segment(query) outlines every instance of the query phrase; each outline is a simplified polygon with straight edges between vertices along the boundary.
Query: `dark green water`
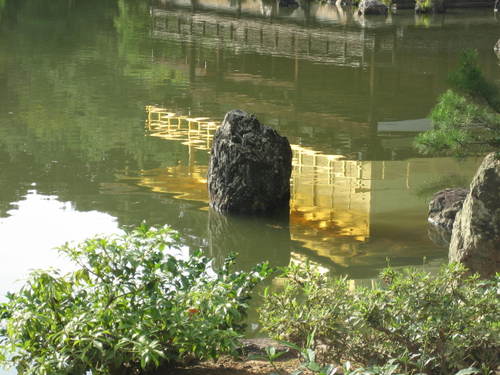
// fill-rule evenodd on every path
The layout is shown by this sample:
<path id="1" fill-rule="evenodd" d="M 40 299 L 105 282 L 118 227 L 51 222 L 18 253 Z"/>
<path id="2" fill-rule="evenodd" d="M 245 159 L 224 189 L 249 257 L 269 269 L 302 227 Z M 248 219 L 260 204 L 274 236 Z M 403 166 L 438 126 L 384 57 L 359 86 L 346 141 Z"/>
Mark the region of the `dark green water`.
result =
<path id="1" fill-rule="evenodd" d="M 433 243 L 427 235 L 426 208 L 429 187 L 452 182 L 467 184 L 478 160 L 458 162 L 450 158 L 420 158 L 410 146 L 415 133 L 429 126 L 425 119 L 437 96 L 447 89 L 446 76 L 455 66 L 462 48 L 477 48 L 481 67 L 489 79 L 500 84 L 499 61 L 491 49 L 500 35 L 500 24 L 489 10 L 450 11 L 447 15 L 425 18 L 402 12 L 387 18 L 357 19 L 330 5 L 312 5 L 295 9 L 279 9 L 273 2 L 229 1 L 164 2 L 152 5 L 149 1 L 97 0 L 0 0 L 0 297 L 32 267 L 65 266 L 52 247 L 98 233 L 111 233 L 143 222 L 170 225 L 181 233 L 187 252 L 200 247 L 219 260 L 231 251 L 238 251 L 243 268 L 267 259 L 280 266 L 309 259 L 327 269 L 357 279 L 372 279 L 385 264 L 402 265 L 437 264 L 446 260 L 446 249 Z M 262 121 L 278 129 L 295 146 L 291 219 L 278 222 L 259 219 L 226 218 L 207 210 L 205 182 L 208 135 L 182 130 L 150 136 L 146 106 L 178 116 L 205 117 L 218 122 L 229 109 L 240 108 L 255 113 Z"/>

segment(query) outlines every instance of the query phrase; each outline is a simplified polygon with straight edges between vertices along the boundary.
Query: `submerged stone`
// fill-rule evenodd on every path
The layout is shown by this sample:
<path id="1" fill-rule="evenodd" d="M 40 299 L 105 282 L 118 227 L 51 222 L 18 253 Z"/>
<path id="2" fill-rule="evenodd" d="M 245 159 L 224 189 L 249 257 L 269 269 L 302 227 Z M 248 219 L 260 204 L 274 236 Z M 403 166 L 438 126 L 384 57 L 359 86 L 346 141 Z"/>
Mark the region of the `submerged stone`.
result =
<path id="1" fill-rule="evenodd" d="M 290 196 L 290 184 L 292 153 L 290 145 L 286 137 L 282 137 L 273 129 L 260 123 L 255 116 L 240 110 L 232 110 L 226 114 L 221 127 L 215 133 L 212 147 L 208 173 L 208 187 L 210 206 L 220 212 L 251 214 L 265 214 L 288 208 Z"/>
<path id="2" fill-rule="evenodd" d="M 461 209 L 464 201 L 469 191 L 468 189 L 460 188 L 447 188 L 434 194 L 429 204 L 428 220 L 431 224 L 451 233 L 457 212 Z"/>
<path id="3" fill-rule="evenodd" d="M 453 228 L 449 252 L 449 261 L 457 261 L 462 263 L 473 272 L 477 272 L 483 277 L 489 277 L 500 271 L 500 160 L 496 158 L 495 153 L 491 153 L 486 156 L 475 175 L 462 208 L 457 214 Z"/>
<path id="4" fill-rule="evenodd" d="M 377 0 L 361 0 L 359 4 L 358 10 L 358 14 L 361 15 L 387 15 L 388 11 L 388 7 L 381 1 Z"/>

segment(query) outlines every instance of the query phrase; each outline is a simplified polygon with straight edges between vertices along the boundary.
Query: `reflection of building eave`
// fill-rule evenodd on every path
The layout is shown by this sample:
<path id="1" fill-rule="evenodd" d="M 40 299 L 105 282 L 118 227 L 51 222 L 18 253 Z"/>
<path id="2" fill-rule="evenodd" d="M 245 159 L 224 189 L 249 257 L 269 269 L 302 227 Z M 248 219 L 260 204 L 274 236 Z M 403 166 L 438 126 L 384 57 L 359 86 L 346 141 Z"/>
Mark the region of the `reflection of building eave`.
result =
<path id="1" fill-rule="evenodd" d="M 402 121 L 378 122 L 377 127 L 377 131 L 380 133 L 385 132 L 396 133 L 400 132 L 401 133 L 416 133 L 426 131 L 431 129 L 432 125 L 431 120 L 427 118 L 422 119 L 408 120 Z"/>
<path id="2" fill-rule="evenodd" d="M 289 81 L 279 81 L 275 79 L 265 78 L 261 76 L 253 74 L 229 72 L 224 74 L 224 79 L 228 81 L 232 81 L 240 83 L 251 83 L 252 85 L 261 86 L 281 88 L 294 89 L 294 83 Z"/>

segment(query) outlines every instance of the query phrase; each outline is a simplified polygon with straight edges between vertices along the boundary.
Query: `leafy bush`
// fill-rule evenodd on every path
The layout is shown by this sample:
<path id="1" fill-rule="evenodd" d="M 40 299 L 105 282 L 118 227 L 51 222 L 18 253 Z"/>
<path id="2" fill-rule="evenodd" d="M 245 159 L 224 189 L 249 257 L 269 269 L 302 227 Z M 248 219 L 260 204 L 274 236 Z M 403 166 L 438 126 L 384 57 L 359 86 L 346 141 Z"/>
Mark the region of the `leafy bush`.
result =
<path id="1" fill-rule="evenodd" d="M 271 293 L 266 289 L 262 306 L 259 311 L 259 319 L 265 331 L 276 339 L 289 341 L 301 347 L 310 349 L 308 343 L 309 334 L 315 331 L 315 341 L 324 345 L 328 348 L 328 353 L 323 353 L 324 360 L 341 362 L 347 346 L 351 347 L 351 352 L 361 361 L 370 354 L 371 350 L 363 350 L 362 346 L 355 350 L 358 338 L 352 335 L 360 320 L 353 317 L 353 307 L 356 303 L 356 297 L 349 292 L 347 281 L 343 278 L 331 279 L 326 276 L 315 271 L 308 265 L 304 267 L 292 264 L 282 275 L 285 279 L 284 288 L 275 293 Z"/>
<path id="2" fill-rule="evenodd" d="M 13 364 L 20 374 L 84 374 L 90 370 L 94 374 L 145 374 L 157 368 L 190 358 L 211 358 L 234 350 L 241 330 L 252 288 L 269 273 L 267 265 L 258 266 L 252 272 L 231 272 L 232 257 L 228 259 L 220 271 L 213 271 L 210 260 L 198 254 L 183 261 L 169 254 L 173 250 L 181 247 L 177 234 L 167 228 L 157 229 L 143 226 L 121 236 L 91 239 L 76 247 L 66 246 L 60 250 L 79 266 L 76 271 L 62 276 L 58 271 L 37 271 L 31 274 L 27 283 L 18 293 L 10 294 L 0 309 L 0 339 L 3 343 L 3 364 Z"/>
<path id="3" fill-rule="evenodd" d="M 491 280 L 479 280 L 478 276 L 467 276 L 463 266 L 454 264 L 443 268 L 435 277 L 428 273 L 414 270 L 397 271 L 388 268 L 381 275 L 382 288 L 350 290 L 346 279 L 333 279 L 320 274 L 309 267 L 291 266 L 284 274 L 285 280 L 283 290 L 265 294 L 260 316 L 264 329 L 277 339 L 290 341 L 301 347 L 307 347 L 308 338 L 314 331 L 314 344 L 310 349 L 315 351 L 323 362 L 334 362 L 353 361 L 364 367 L 379 368 L 397 365 L 406 373 L 449 374 L 473 366 L 485 373 L 493 372 L 500 364 L 498 356 L 500 348 L 500 301 L 497 296 L 500 285 L 500 274 Z"/>

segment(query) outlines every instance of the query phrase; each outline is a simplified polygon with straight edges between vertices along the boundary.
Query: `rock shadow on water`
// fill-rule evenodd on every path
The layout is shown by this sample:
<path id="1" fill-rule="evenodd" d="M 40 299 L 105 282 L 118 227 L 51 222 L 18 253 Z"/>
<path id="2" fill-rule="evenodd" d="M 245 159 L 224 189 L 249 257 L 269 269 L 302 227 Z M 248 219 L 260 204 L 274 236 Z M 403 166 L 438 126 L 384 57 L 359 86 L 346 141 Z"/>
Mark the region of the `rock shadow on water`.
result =
<path id="1" fill-rule="evenodd" d="M 286 266 L 290 263 L 291 241 L 289 222 L 289 213 L 280 212 L 270 216 L 253 216 L 235 215 L 227 216 L 209 208 L 208 217 L 208 253 L 214 260 L 217 269 L 223 264 L 225 258 L 233 252 L 238 253 L 237 264 L 240 269 L 250 269 L 256 264 L 267 260 L 273 266 Z"/>

